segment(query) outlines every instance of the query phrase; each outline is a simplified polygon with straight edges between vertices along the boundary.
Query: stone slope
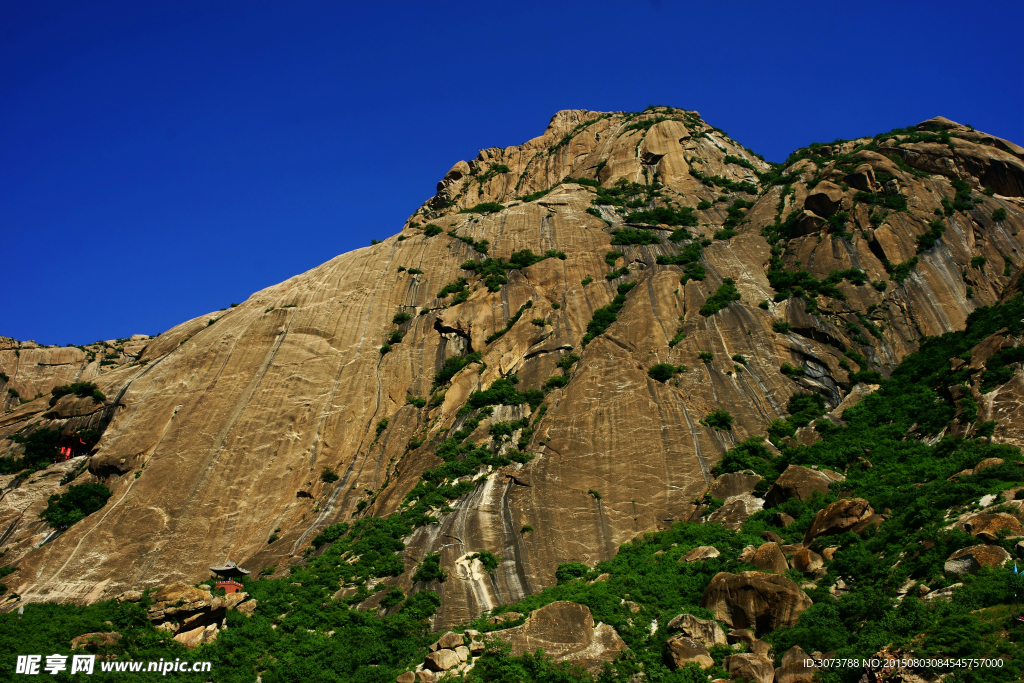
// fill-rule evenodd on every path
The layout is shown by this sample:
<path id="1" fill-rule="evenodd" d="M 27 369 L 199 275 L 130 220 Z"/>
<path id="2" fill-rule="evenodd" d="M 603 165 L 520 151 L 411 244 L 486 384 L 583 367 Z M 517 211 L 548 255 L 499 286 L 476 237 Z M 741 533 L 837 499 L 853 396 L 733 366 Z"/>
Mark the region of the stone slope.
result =
<path id="1" fill-rule="evenodd" d="M 543 135 L 517 147 L 484 149 L 474 161 L 457 163 L 398 235 L 355 251 L 257 293 L 210 324 L 204 315 L 148 341 L 135 359 L 93 379 L 108 398 L 104 436 L 75 484 L 103 480 L 115 493 L 104 508 L 41 546 L 48 530 L 38 528 L 7 557 L 20 565 L 10 584 L 26 600 L 92 600 L 111 592 L 206 578 L 209 565 L 231 559 L 251 570 L 300 563 L 314 535 L 332 523 L 397 511 L 424 471 L 443 462 L 435 453 L 444 436 L 462 427 L 470 394 L 514 373 L 521 389 L 542 387 L 570 351 L 580 355 L 565 386 L 548 392 L 542 413 L 526 405 L 497 407 L 468 438 L 505 450 L 520 437 L 532 460 L 471 475 L 474 487 L 407 539 L 402 576 L 387 580 L 413 591 L 412 572 L 426 554 L 437 551 L 451 579 L 435 586 L 444 600 L 434 625 L 439 629 L 550 585 L 559 562 L 596 563 L 638 534 L 693 516 L 710 480 L 709 469 L 728 448 L 782 417 L 790 394 L 815 390 L 836 407 L 855 384 L 854 369 L 885 374 L 921 337 L 957 329 L 976 306 L 994 302 L 1020 264 L 1022 152 L 1017 146 L 938 119 L 920 129 L 955 134 L 953 146 L 915 139 L 915 130 L 876 143 L 869 139 L 813 148 L 783 172 L 789 181 L 771 186 L 770 166 L 691 112 L 662 108 L 635 114 L 559 111 Z M 629 212 L 665 205 L 694 208 L 691 239 L 668 240 L 678 225 L 648 225 L 658 243 L 612 245 Z M 776 302 L 777 269 L 804 270 L 821 282 L 834 270 L 864 269 L 863 285 L 842 278 L 835 286 L 845 297 L 795 293 Z M 507 273 L 507 283 L 492 288 L 464 263 L 526 250 L 564 252 Z M 978 203 L 953 213 L 936 245 L 918 253 L 917 239 L 956 193 L 953 179 L 973 187 Z M 48 425 L 71 429 L 27 403 L 3 418 L 0 436 Z M 623 283 L 633 283 L 615 322 L 584 346 L 587 325 Z M 679 280 L 687 266 L 657 263 L 703 241 L 704 279 Z M 707 317 L 699 310 L 729 277 L 741 299 Z M 433 378 L 446 360 L 476 352 L 481 356 L 436 389 Z M 857 195 L 859 186 L 873 198 L 903 196 L 908 210 L 882 213 Z M 504 446 L 489 435 L 490 425 L 530 418 Z M 605 189 L 646 187 L 622 205 L 596 204 Z M 659 362 L 688 368 L 667 382 L 654 380 L 647 371 Z M 718 430 L 702 421 L 717 408 L 733 415 L 732 429 Z M 490 574 L 469 556 L 484 549 L 503 560 Z M 439 290 L 466 277 L 465 293 L 438 297 Z M 395 329 L 404 334 L 384 355 L 380 349 Z M 488 341 L 522 310 L 524 314 L 500 338 Z M 918 258 L 901 282 L 896 266 Z M 736 236 L 712 240 L 726 224 Z M 863 366 L 844 351 L 866 356 Z"/>

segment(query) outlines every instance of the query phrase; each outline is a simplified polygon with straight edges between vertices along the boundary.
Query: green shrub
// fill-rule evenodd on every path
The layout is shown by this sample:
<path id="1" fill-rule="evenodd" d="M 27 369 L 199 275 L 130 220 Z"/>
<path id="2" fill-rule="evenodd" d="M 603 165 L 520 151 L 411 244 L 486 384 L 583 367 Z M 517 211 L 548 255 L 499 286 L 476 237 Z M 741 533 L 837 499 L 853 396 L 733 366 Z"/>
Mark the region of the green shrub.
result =
<path id="1" fill-rule="evenodd" d="M 396 329 L 391 332 L 388 337 L 388 344 L 395 344 L 399 343 L 403 340 L 404 334 L 401 330 Z"/>
<path id="2" fill-rule="evenodd" d="M 376 239 L 371 239 L 371 245 L 377 245 L 382 243 L 382 240 Z"/>
<path id="3" fill-rule="evenodd" d="M 568 384 L 570 377 L 563 375 L 556 375 L 554 376 L 548 377 L 544 384 L 544 389 L 549 390 L 566 386 Z"/>
<path id="4" fill-rule="evenodd" d="M 618 251 L 608 251 L 605 256 L 604 259 L 608 266 L 614 268 L 615 262 L 624 255 L 623 253 Z"/>
<path id="5" fill-rule="evenodd" d="M 460 210 L 459 213 L 472 213 L 485 214 L 502 211 L 506 208 L 499 203 L 493 202 L 484 202 L 471 207 Z"/>
<path id="6" fill-rule="evenodd" d="M 928 223 L 929 229 L 923 234 L 916 238 L 917 246 L 917 254 L 933 247 L 943 235 L 946 227 L 940 218 Z"/>
<path id="7" fill-rule="evenodd" d="M 532 308 L 532 301 L 530 299 L 520 307 L 516 314 L 511 317 L 505 327 L 487 336 L 485 340 L 485 343 L 489 344 L 501 337 L 509 331 L 522 316 L 526 309 Z"/>
<path id="8" fill-rule="evenodd" d="M 730 278 L 725 278 L 722 285 L 705 302 L 699 309 L 700 314 L 706 318 L 729 306 L 732 302 L 740 300 L 741 296 L 739 292 L 735 286 L 735 282 Z"/>
<path id="9" fill-rule="evenodd" d="M 400 325 L 412 319 L 412 315 L 408 313 L 403 311 L 398 313 L 394 316 L 392 320 L 393 324 Z"/>
<path id="10" fill-rule="evenodd" d="M 658 244 L 662 243 L 660 237 L 652 231 L 643 229 L 623 228 L 612 232 L 611 244 L 616 245 L 637 245 Z"/>
<path id="11" fill-rule="evenodd" d="M 423 232 L 424 236 L 429 238 L 442 233 L 443 229 L 439 226 L 431 223 L 424 226 Z"/>
<path id="12" fill-rule="evenodd" d="M 49 497 L 47 507 L 39 516 L 50 524 L 54 529 L 65 529 L 94 512 L 104 507 L 107 501 L 113 494 L 106 485 L 95 483 L 70 486 L 64 494 L 54 494 Z"/>
<path id="13" fill-rule="evenodd" d="M 714 353 L 707 351 L 699 351 L 698 354 L 699 359 L 704 362 L 709 362 L 713 359 Z"/>
<path id="14" fill-rule="evenodd" d="M 693 207 L 683 207 L 677 210 L 670 207 L 657 207 L 653 209 L 629 213 L 625 218 L 627 222 L 653 225 L 686 226 L 698 226 L 698 219 L 693 213 Z M 622 242 L 626 243 L 640 243 L 645 244 L 657 242 Z"/>
<path id="15" fill-rule="evenodd" d="M 712 203 L 706 200 L 701 200 L 698 204 L 696 208 L 698 210 L 705 210 L 710 209 L 713 205 Z"/>
<path id="16" fill-rule="evenodd" d="M 618 313 L 626 303 L 626 294 L 634 287 L 636 283 L 620 283 L 617 288 L 618 293 L 608 305 L 594 311 L 594 315 L 587 325 L 587 331 L 582 340 L 582 345 L 585 346 L 597 336 L 603 333 L 617 318 Z"/>
<path id="17" fill-rule="evenodd" d="M 485 570 L 489 573 L 493 573 L 498 567 L 502 560 L 491 552 L 486 550 L 482 550 L 467 557 L 467 560 L 479 559 Z"/>
<path id="18" fill-rule="evenodd" d="M 411 404 L 418 408 L 423 408 L 426 404 L 426 400 L 420 397 L 414 396 L 407 396 L 407 404 Z"/>
<path id="19" fill-rule="evenodd" d="M 556 581 L 560 585 L 588 575 L 591 571 L 590 567 L 581 563 L 572 562 L 559 564 L 555 573 Z M 593 495 L 597 493 L 592 490 L 588 492 Z M 600 498 L 598 494 L 597 498 Z"/>
<path id="20" fill-rule="evenodd" d="M 732 360 L 742 365 L 746 365 L 749 359 L 742 354 L 735 354 L 732 356 Z"/>
<path id="21" fill-rule="evenodd" d="M 787 362 L 784 362 L 780 368 L 780 372 L 785 375 L 792 378 L 802 376 L 806 374 L 803 368 L 794 366 Z"/>
<path id="22" fill-rule="evenodd" d="M 381 346 L 379 350 L 382 356 L 388 353 L 392 350 L 392 346 L 390 344 L 386 343 Z"/>
<path id="23" fill-rule="evenodd" d="M 411 275 L 414 275 L 423 274 L 424 271 L 421 270 L 416 268 L 408 268 L 407 272 Z"/>
<path id="24" fill-rule="evenodd" d="M 758 307 L 764 310 L 769 310 L 771 305 L 769 301 L 767 300 L 762 300 L 758 305 Z"/>
<path id="25" fill-rule="evenodd" d="M 327 483 L 333 483 L 339 479 L 339 475 L 332 469 L 328 467 L 324 467 L 321 473 L 320 478 L 322 482 Z"/>
<path id="26" fill-rule="evenodd" d="M 447 573 L 440 567 L 441 559 L 440 553 L 428 553 L 417 567 L 416 571 L 411 578 L 414 583 L 434 581 L 443 582 L 447 580 Z"/>
<path id="27" fill-rule="evenodd" d="M 601 500 L 601 496 L 599 492 L 593 489 L 588 489 L 587 493 L 592 496 L 597 500 L 599 501 Z"/>
<path id="28" fill-rule="evenodd" d="M 98 401 L 104 401 L 105 397 L 103 393 L 99 391 L 96 385 L 90 382 L 78 382 L 67 385 L 51 388 L 52 396 L 49 401 L 49 404 L 52 408 L 62 396 L 73 394 L 77 395 L 80 397 L 87 397 L 91 396 Z"/>
<path id="29" fill-rule="evenodd" d="M 434 382 L 434 389 L 448 383 L 452 378 L 456 374 L 464 368 L 472 363 L 479 363 L 482 359 L 482 352 L 474 352 L 463 356 L 455 356 L 447 359 L 440 370 L 435 373 Z"/>
<path id="30" fill-rule="evenodd" d="M 673 377 L 676 372 L 676 368 L 674 365 L 665 363 L 658 363 L 650 368 L 648 371 L 649 376 L 656 381 L 663 382 L 667 381 Z"/>
<path id="31" fill-rule="evenodd" d="M 984 267 L 987 262 L 987 258 L 984 256 L 976 256 L 971 258 L 970 264 L 972 268 L 978 269 L 984 271 Z"/>
<path id="32" fill-rule="evenodd" d="M 733 419 L 732 415 L 728 412 L 722 409 L 716 409 L 707 415 L 700 423 L 721 431 L 727 431 L 731 430 Z"/>
<path id="33" fill-rule="evenodd" d="M 994 210 L 991 217 L 994 222 L 1001 222 L 1007 218 L 1007 212 L 1005 208 L 999 208 Z"/>
<path id="34" fill-rule="evenodd" d="M 381 434 L 387 427 L 389 423 L 389 418 L 382 418 L 378 423 L 376 427 L 376 434 L 378 438 Z"/>
<path id="35" fill-rule="evenodd" d="M 588 276 L 581 280 L 581 285 L 585 287 L 586 286 L 590 284 L 594 281 L 592 277 L 588 275 Z"/>

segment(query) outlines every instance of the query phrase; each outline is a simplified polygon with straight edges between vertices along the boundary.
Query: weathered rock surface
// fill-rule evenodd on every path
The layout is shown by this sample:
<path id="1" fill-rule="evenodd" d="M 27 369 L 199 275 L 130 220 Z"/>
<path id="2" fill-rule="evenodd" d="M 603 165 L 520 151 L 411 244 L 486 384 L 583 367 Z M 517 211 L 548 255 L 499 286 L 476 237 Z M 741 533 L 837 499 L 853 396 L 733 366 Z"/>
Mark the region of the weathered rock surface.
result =
<path id="1" fill-rule="evenodd" d="M 879 524 L 883 521 L 881 516 L 875 514 L 867 500 L 856 498 L 838 500 L 816 513 L 809 528 L 804 537 L 804 545 L 809 545 L 812 540 L 820 536 L 831 535 L 849 531 L 860 532 L 870 524 Z"/>
<path id="2" fill-rule="evenodd" d="M 669 621 L 666 627 L 669 632 L 678 632 L 682 635 L 699 641 L 709 648 L 715 645 L 727 645 L 726 633 L 716 621 L 701 619 L 689 614 L 682 614 Z"/>
<path id="3" fill-rule="evenodd" d="M 514 657 L 541 648 L 556 660 L 573 662 L 591 671 L 598 671 L 604 661 L 611 661 L 625 648 L 625 644 L 612 626 L 595 623 L 588 607 L 574 603 L 558 601 L 532 612 L 523 625 L 506 630 L 490 632 L 486 637 L 502 639 L 510 643 Z"/>
<path id="4" fill-rule="evenodd" d="M 785 557 L 780 549 L 779 544 L 775 542 L 768 542 L 758 548 L 753 558 L 753 564 L 761 571 L 773 572 L 780 574 L 784 574 L 789 567 Z"/>
<path id="5" fill-rule="evenodd" d="M 845 478 L 836 473 L 827 472 L 796 465 L 790 465 L 771 486 L 765 496 L 765 502 L 768 507 L 775 507 L 793 498 L 806 502 L 817 492 L 823 496 L 827 493 L 831 484 L 835 481 L 840 481 Z"/>
<path id="6" fill-rule="evenodd" d="M 689 551 L 680 558 L 680 561 L 691 562 L 695 562 L 717 557 L 721 554 L 714 546 L 700 546 Z"/>
<path id="7" fill-rule="evenodd" d="M 775 673 L 773 665 L 771 661 L 750 653 L 746 653 L 727 656 L 722 664 L 732 677 L 755 683 L 772 683 Z"/>
<path id="8" fill-rule="evenodd" d="M 708 522 L 721 524 L 725 528 L 731 530 L 739 530 L 749 517 L 763 508 L 764 501 L 749 494 L 745 493 L 733 496 L 725 500 L 723 505 L 708 516 Z"/>
<path id="9" fill-rule="evenodd" d="M 956 576 L 967 574 L 975 574 L 982 567 L 994 567 L 1001 566 L 1011 558 L 1010 554 L 1000 546 L 979 545 L 961 549 L 951 554 L 944 564 L 945 573 Z"/>
<path id="10" fill-rule="evenodd" d="M 741 197 L 754 202 L 731 240 L 712 240 L 700 258 L 708 277 L 680 285 L 681 266 L 657 264 L 657 257 L 680 252 L 657 225 L 660 244 L 616 246 L 628 275 L 610 281 L 604 258 L 624 217 L 606 205 L 591 215 L 595 189 L 564 178 L 598 179 L 604 188 L 658 174 L 663 200 L 689 208 L 708 200 L 693 236 L 710 240 L 727 216 L 720 194 L 689 171 L 756 184 L 756 173 L 725 158 L 745 159 L 759 172 L 768 165 L 691 112 L 667 109 L 636 114 L 558 111 L 543 134 L 518 146 L 483 149 L 476 158 L 454 164 L 431 199 L 391 239 L 341 256 L 253 295 L 238 307 L 188 320 L 155 338 L 58 349 L 8 339 L 0 342 L 1 393 L 13 387 L 27 403 L 7 397 L 0 421 L 0 457 L 17 457 L 19 446 L 4 438 L 18 430 L 97 428 L 103 435 L 75 483 L 104 482 L 115 493 L 104 508 L 40 545 L 52 532 L 29 511 L 16 523 L 6 560 L 20 567 L 6 582 L 25 602 L 45 600 L 88 602 L 127 591 L 205 579 L 208 566 L 230 555 L 248 569 L 301 562 L 312 538 L 329 524 L 396 511 L 426 469 L 438 466 L 437 447 L 472 392 L 514 372 L 522 389 L 540 388 L 570 348 L 581 355 L 566 385 L 547 395 L 547 411 L 524 448 L 534 459 L 487 473 L 434 524 L 408 537 L 405 572 L 395 583 L 408 594 L 417 559 L 436 550 L 452 580 L 441 584 L 442 607 L 433 627 L 441 630 L 552 584 L 558 563 L 605 561 L 637 534 L 689 518 L 711 485 L 711 468 L 732 443 L 763 433 L 796 391 L 815 391 L 839 407 L 852 391 L 840 349 L 857 347 L 847 326 L 867 311 L 884 328 L 871 368 L 881 372 L 918 347 L 918 339 L 961 328 L 972 309 L 996 302 L 1024 250 L 1020 148 L 950 122 L 955 148 L 890 139 L 884 148 L 854 150 L 867 139 L 834 146 L 859 158 L 855 170 L 831 172 L 828 161 L 803 159 L 790 170 L 801 173 L 779 215 L 781 186 Z M 767 312 L 756 305 L 776 295 L 765 274 L 771 251 L 760 231 L 795 210 L 809 225 L 787 242 L 783 261 L 823 280 L 831 271 L 858 268 L 887 289 L 844 282 L 842 311 L 810 315 L 800 300 L 779 301 Z M 892 282 L 884 263 L 901 264 L 917 255 L 917 238 L 952 191 L 952 179 L 967 181 L 979 199 L 972 210 L 948 217 L 940 248 L 927 250 L 902 285 Z M 979 419 L 1000 419 L 993 440 L 1024 444 L 1024 381 L 1017 376 L 980 404 Z M 447 231 L 473 241 L 489 240 L 487 256 L 507 259 L 517 250 L 566 253 L 508 273 L 508 283 L 493 293 L 461 264 L 485 255 Z M 869 208 L 839 186 L 847 178 L 905 198 L 909 207 L 872 224 Z M 75 381 L 94 381 L 107 398 L 102 411 L 69 402 L 47 418 L 49 389 Z M 587 324 L 624 281 L 637 282 L 614 323 L 583 348 Z M 417 409 L 406 397 L 432 397 L 434 375 L 446 359 L 473 352 L 482 356 L 437 392 L 437 402 Z M 727 276 L 735 281 L 742 299 L 707 318 L 698 309 Z M 60 488 L 64 474 L 47 471 L 45 488 L 25 481 L 5 495 L 32 495 L 32 507 Z M 506 559 L 491 576 L 459 561 L 482 548 Z M 819 239 L 826 215 L 848 214 L 849 238 Z M 688 367 L 674 382 L 653 382 L 646 372 L 656 361 Z M 464 276 L 471 285 L 465 302 L 437 298 L 438 290 Z M 728 436 L 700 421 L 719 406 L 735 418 Z M 751 508 L 744 492 L 717 519 L 733 527 Z M 528 300 L 543 327 L 522 320 L 488 343 Z M 459 213 L 485 201 L 503 204 L 493 214 Z M 507 410 L 506 421 L 537 416 L 526 406 Z M 398 328 L 405 336 L 382 356 L 380 346 Z M 784 362 L 806 370 L 796 380 L 779 372 Z M 319 480 L 325 466 L 342 475 L 336 483 Z M 966 267 L 976 255 L 988 259 L 984 272 Z M 926 179 L 904 171 L 894 160 L 932 174 Z M 733 354 L 748 358 L 742 376 L 734 371 Z M 790 321 L 792 334 L 775 333 L 773 322 Z M 356 509 L 368 489 L 374 503 L 361 512 Z M 427 237 L 426 223 L 441 226 L 442 233 Z M 414 316 L 401 324 L 391 322 L 400 311 Z M 1007 210 L 1005 221 L 990 218 L 997 207 Z M 268 545 L 268 534 L 280 526 L 280 539 Z M 535 202 L 515 199 L 546 190 Z"/>
<path id="11" fill-rule="evenodd" d="M 1017 517 L 1008 513 L 1000 513 L 983 513 L 971 516 L 961 523 L 962 528 L 973 536 L 980 538 L 989 543 L 995 542 L 1000 536 L 1001 532 L 1008 536 L 1024 536 L 1024 528 Z"/>
<path id="12" fill-rule="evenodd" d="M 690 662 L 696 662 L 703 668 L 709 668 L 714 665 L 714 661 L 710 655 L 708 648 L 700 641 L 681 635 L 677 635 L 670 638 L 667 643 L 673 662 L 677 668 L 684 666 Z"/>
<path id="13" fill-rule="evenodd" d="M 800 614 L 812 605 L 812 601 L 794 582 L 783 576 L 753 572 L 734 574 L 723 572 L 716 575 L 705 590 L 700 605 L 714 611 L 715 618 L 734 628 L 750 628 L 758 635 L 780 627 L 790 626 L 796 622 Z"/>
<path id="14" fill-rule="evenodd" d="M 753 493 L 756 486 L 762 480 L 761 476 L 751 472 L 737 472 L 724 474 L 715 479 L 709 490 L 711 497 L 724 501 L 730 497 Z"/>

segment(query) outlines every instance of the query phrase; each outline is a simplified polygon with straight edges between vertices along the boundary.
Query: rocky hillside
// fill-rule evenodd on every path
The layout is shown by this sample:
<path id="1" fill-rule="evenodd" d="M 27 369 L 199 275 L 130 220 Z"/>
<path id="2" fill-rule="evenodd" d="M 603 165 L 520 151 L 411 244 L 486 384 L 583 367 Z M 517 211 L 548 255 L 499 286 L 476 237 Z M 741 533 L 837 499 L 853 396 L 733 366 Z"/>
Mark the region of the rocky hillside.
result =
<path id="1" fill-rule="evenodd" d="M 542 135 L 516 147 L 483 149 L 475 160 L 456 163 L 398 234 L 252 295 L 240 306 L 191 320 L 152 339 L 122 340 L 107 347 L 45 349 L 7 341 L 0 355 L 2 388 L 18 392 L 0 421 L 7 475 L 2 480 L 11 512 L 3 522 L 4 562 L 19 569 L 5 581 L 19 597 L 5 607 L 36 601 L 93 601 L 119 592 L 207 578 L 209 566 L 230 559 L 253 571 L 278 576 L 307 563 L 346 531 L 387 525 L 404 546 L 370 577 L 352 573 L 338 593 L 373 608 L 389 593 L 371 590 L 382 579 L 409 594 L 426 585 L 414 577 L 426 559 L 455 580 L 431 584 L 441 597 L 433 628 L 444 629 L 554 585 L 559 564 L 610 561 L 624 542 L 679 521 L 711 517 L 737 528 L 759 505 L 752 489 L 723 512 L 711 505 L 712 469 L 728 450 L 755 435 L 811 442 L 815 434 L 784 427 L 794 393 L 818 395 L 829 411 L 864 396 L 925 338 L 962 329 L 971 311 L 997 302 L 1024 261 L 1024 148 L 939 117 L 889 134 L 798 149 L 784 165 L 771 165 L 690 111 L 655 106 L 640 113 L 558 112 Z M 112 494 L 103 507 L 62 531 L 38 519 L 50 494 L 86 483 L 103 483 Z M 32 434 L 45 429 L 71 439 L 91 429 L 98 442 L 30 478 L 17 475 Z M 1000 419 L 991 439 L 1019 446 L 1020 426 Z M 46 393 L 77 382 L 91 382 L 102 397 Z M 981 399 L 981 411 L 1015 411 L 1016 403 Z M 978 427 L 979 418 L 956 427 L 966 436 Z"/>

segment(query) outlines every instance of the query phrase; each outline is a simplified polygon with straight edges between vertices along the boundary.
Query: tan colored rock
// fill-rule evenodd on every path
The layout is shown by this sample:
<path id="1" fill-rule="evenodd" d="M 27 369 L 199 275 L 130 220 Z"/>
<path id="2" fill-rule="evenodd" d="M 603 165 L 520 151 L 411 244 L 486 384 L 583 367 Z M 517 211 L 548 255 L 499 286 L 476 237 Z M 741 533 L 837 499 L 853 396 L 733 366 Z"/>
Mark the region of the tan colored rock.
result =
<path id="1" fill-rule="evenodd" d="M 251 617 L 257 606 L 257 601 L 254 599 L 250 599 L 240 604 L 235 608 L 238 612 L 243 614 Z"/>
<path id="2" fill-rule="evenodd" d="M 700 546 L 689 551 L 681 557 L 679 561 L 692 562 L 701 561 L 717 557 L 721 554 L 714 546 Z"/>
<path id="3" fill-rule="evenodd" d="M 746 653 L 727 656 L 723 661 L 723 666 L 733 679 L 737 678 L 754 683 L 772 683 L 775 673 L 772 662 L 751 653 Z"/>
<path id="4" fill-rule="evenodd" d="M 585 606 L 565 601 L 557 601 L 532 612 L 525 623 L 520 626 L 487 634 L 488 638 L 498 638 L 511 643 L 513 656 L 520 656 L 526 652 L 532 652 L 540 647 L 557 661 L 573 662 L 592 672 L 597 671 L 605 661 L 612 661 L 626 646 L 613 627 L 603 624 L 595 625 L 589 609 Z"/>
<path id="5" fill-rule="evenodd" d="M 121 638 L 121 634 L 117 632 L 95 632 L 81 635 L 76 637 L 71 640 L 70 649 L 74 650 L 80 648 L 88 648 L 93 651 L 108 648 L 116 645 Z"/>
<path id="6" fill-rule="evenodd" d="M 810 656 L 798 646 L 793 646 L 783 655 L 780 668 L 775 670 L 774 683 L 814 683 L 814 676 L 817 669 L 814 665 L 806 666 L 804 661 L 811 660 Z"/>
<path id="7" fill-rule="evenodd" d="M 416 683 L 417 678 L 415 672 L 406 672 L 399 675 L 396 679 L 396 683 Z"/>
<path id="8" fill-rule="evenodd" d="M 435 651 L 439 649 L 451 649 L 453 650 L 457 647 L 462 645 L 465 643 L 465 639 L 462 634 L 449 631 L 440 637 L 442 638 L 429 647 L 430 651 Z"/>
<path id="9" fill-rule="evenodd" d="M 867 523 L 874 523 L 876 518 L 874 511 L 866 500 L 858 498 L 850 498 L 837 501 L 816 513 L 807 532 L 804 537 L 804 545 L 809 545 L 812 540 L 820 536 L 831 535 L 851 531 L 857 531 L 867 527 Z M 882 523 L 879 518 L 877 522 Z"/>
<path id="10" fill-rule="evenodd" d="M 437 679 L 436 675 L 432 671 L 424 669 L 426 670 L 416 671 L 416 680 L 420 683 L 434 683 Z"/>
<path id="11" fill-rule="evenodd" d="M 141 600 L 143 593 L 140 591 L 125 591 L 117 597 L 118 602 L 137 602 Z"/>
<path id="12" fill-rule="evenodd" d="M 822 181 L 809 193 L 805 202 L 805 207 L 820 216 L 827 218 L 833 215 L 839 210 L 841 201 L 843 197 L 843 190 L 837 185 L 828 181 Z"/>
<path id="13" fill-rule="evenodd" d="M 463 645 L 461 645 L 453 649 L 461 662 L 465 662 L 471 658 L 471 652 L 469 648 Z"/>
<path id="14" fill-rule="evenodd" d="M 712 620 L 704 620 L 689 614 L 682 614 L 669 621 L 666 627 L 669 632 L 678 632 L 682 635 L 696 640 L 708 647 L 727 644 L 726 634 L 718 623 Z"/>
<path id="15" fill-rule="evenodd" d="M 709 490 L 709 494 L 714 498 L 724 501 L 731 497 L 746 494 L 752 494 L 756 486 L 764 478 L 752 472 L 736 472 L 724 474 L 714 480 Z"/>
<path id="16" fill-rule="evenodd" d="M 674 635 L 666 642 L 675 667 L 680 668 L 691 662 L 697 662 L 703 670 L 715 665 L 706 646 L 699 641 L 682 635 Z"/>
<path id="17" fill-rule="evenodd" d="M 740 529 L 745 521 L 753 514 L 762 509 L 764 501 L 749 494 L 740 494 L 727 499 L 721 507 L 713 512 L 708 518 L 708 522 L 720 524 L 727 529 L 735 531 Z"/>
<path id="18" fill-rule="evenodd" d="M 424 660 L 424 666 L 432 671 L 439 672 L 447 671 L 458 666 L 461 662 L 457 653 L 452 650 L 446 649 L 442 649 L 434 652 L 428 653 Z"/>
<path id="19" fill-rule="evenodd" d="M 810 598 L 791 580 L 783 576 L 753 572 L 734 574 L 722 572 L 713 577 L 701 598 L 701 605 L 715 612 L 715 618 L 734 628 L 751 628 L 759 635 L 776 628 L 790 626 L 796 622 L 800 614 L 813 604 Z"/>
<path id="20" fill-rule="evenodd" d="M 824 567 L 824 558 L 816 553 L 806 548 L 797 549 L 790 559 L 790 566 L 800 572 L 806 574 L 811 574 Z"/>
<path id="21" fill-rule="evenodd" d="M 1024 535 L 1024 528 L 1017 517 L 1008 513 L 980 513 L 972 516 L 962 522 L 962 528 L 973 536 L 981 538 L 989 543 L 997 541 L 1001 535 L 1016 536 Z"/>
<path id="22" fill-rule="evenodd" d="M 824 496 L 835 479 L 820 471 L 797 465 L 790 465 L 769 489 L 765 496 L 765 504 L 769 507 L 775 507 L 790 499 L 795 498 L 804 502 L 809 501 L 815 492 Z"/>
<path id="23" fill-rule="evenodd" d="M 758 548 L 753 559 L 753 564 L 761 571 L 766 571 L 783 574 L 788 570 L 789 566 L 778 544 L 774 542 L 768 542 Z"/>
<path id="24" fill-rule="evenodd" d="M 210 624 L 206 626 L 200 626 L 190 630 L 177 633 L 173 639 L 189 648 L 212 642 L 217 639 L 218 629 L 215 624 Z"/>
<path id="25" fill-rule="evenodd" d="M 949 575 L 958 576 L 970 573 L 975 574 L 982 567 L 994 567 L 1001 566 L 1012 557 L 1001 546 L 981 545 L 964 548 L 951 554 L 944 564 L 944 572 Z"/>
<path id="26" fill-rule="evenodd" d="M 795 519 L 788 514 L 779 512 L 773 516 L 773 523 L 780 527 L 785 528 L 795 522 Z"/>
<path id="27" fill-rule="evenodd" d="M 491 617 L 487 620 L 489 624 L 497 624 L 519 620 L 523 615 L 517 612 L 507 612 Z"/>

